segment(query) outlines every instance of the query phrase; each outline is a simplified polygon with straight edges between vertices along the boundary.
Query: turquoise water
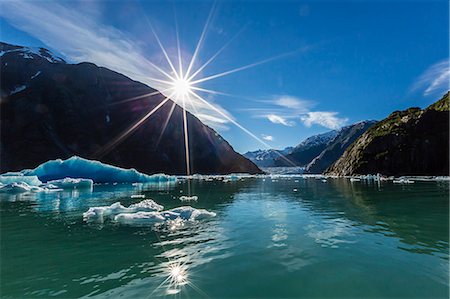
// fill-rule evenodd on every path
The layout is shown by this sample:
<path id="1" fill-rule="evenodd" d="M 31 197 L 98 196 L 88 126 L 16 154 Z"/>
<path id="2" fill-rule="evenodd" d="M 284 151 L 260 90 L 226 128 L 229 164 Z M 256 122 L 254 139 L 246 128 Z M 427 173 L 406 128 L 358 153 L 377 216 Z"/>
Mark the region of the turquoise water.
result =
<path id="1" fill-rule="evenodd" d="M 168 208 L 184 205 L 177 198 L 188 191 L 187 182 L 136 187 L 129 185 L 96 185 L 93 191 L 8 195 L 0 194 L 1 238 L 1 298 L 44 297 L 128 297 L 151 298 L 159 297 L 178 298 L 278 298 L 282 297 L 309 298 L 444 298 L 449 296 L 449 182 L 419 182 L 409 185 L 396 185 L 386 181 L 380 185 L 336 179 L 325 182 L 311 178 L 288 177 L 275 179 L 249 178 L 237 181 L 191 181 L 189 190 L 200 198 L 189 205 L 218 213 L 216 217 L 180 226 L 123 226 L 110 222 L 87 225 L 81 216 L 89 207 L 107 205 L 119 201 L 125 206 L 143 200 L 129 197 L 133 194 L 143 194 Z"/>

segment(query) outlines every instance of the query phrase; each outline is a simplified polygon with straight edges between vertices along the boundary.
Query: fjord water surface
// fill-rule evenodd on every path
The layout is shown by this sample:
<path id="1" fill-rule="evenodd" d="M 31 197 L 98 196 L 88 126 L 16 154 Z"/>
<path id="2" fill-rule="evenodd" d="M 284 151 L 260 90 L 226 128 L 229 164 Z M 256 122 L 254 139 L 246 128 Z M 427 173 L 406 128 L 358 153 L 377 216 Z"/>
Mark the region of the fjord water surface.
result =
<path id="1" fill-rule="evenodd" d="M 236 181 L 191 181 L 190 190 L 199 200 L 187 204 L 217 213 L 216 217 L 191 223 L 157 226 L 123 226 L 110 222 L 89 224 L 84 222 L 82 215 L 89 207 L 109 205 L 119 200 L 125 206 L 143 200 L 130 195 L 142 194 L 169 208 L 185 205 L 177 199 L 189 189 L 186 182 L 135 187 L 130 185 L 96 185 L 93 191 L 0 195 L 1 229 L 1 261 L 0 294 L 2 298 L 43 297 L 122 297 L 154 298 L 160 296 L 182 298 L 278 298 L 282 297 L 305 298 L 425 298 L 449 297 L 449 182 L 419 182 L 409 185 L 396 185 L 389 182 L 375 183 L 353 182 L 343 179 L 318 180 L 291 176 L 284 178 L 249 178 Z"/>

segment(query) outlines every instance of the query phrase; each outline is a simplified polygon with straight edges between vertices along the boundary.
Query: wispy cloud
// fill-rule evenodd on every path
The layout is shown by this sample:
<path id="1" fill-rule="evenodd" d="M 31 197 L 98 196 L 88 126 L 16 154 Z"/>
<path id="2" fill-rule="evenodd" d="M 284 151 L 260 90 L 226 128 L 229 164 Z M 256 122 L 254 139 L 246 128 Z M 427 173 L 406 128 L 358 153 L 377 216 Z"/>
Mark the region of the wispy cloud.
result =
<path id="1" fill-rule="evenodd" d="M 294 126 L 295 124 L 295 122 L 287 120 L 287 119 L 279 115 L 272 114 L 268 114 L 270 115 L 267 115 L 267 119 L 271 122 L 275 124 L 280 124 L 286 126 Z"/>
<path id="2" fill-rule="evenodd" d="M 423 91 L 423 95 L 425 96 L 443 93 L 449 90 L 450 80 L 450 64 L 448 59 L 445 59 L 430 66 L 416 81 L 413 85 L 412 90 L 419 90 Z"/>
<path id="3" fill-rule="evenodd" d="M 293 126 L 296 124 L 296 120 L 300 120 L 305 126 L 310 127 L 313 125 L 319 125 L 331 129 L 337 129 L 343 126 L 348 122 L 348 118 L 338 117 L 339 113 L 332 111 L 314 111 L 313 108 L 318 104 L 314 101 L 306 100 L 290 95 L 275 95 L 277 96 L 272 96 L 270 100 L 258 101 L 267 106 L 263 108 L 246 109 L 252 113 L 254 117 L 268 119 L 271 123 L 287 126 Z"/>
<path id="4" fill-rule="evenodd" d="M 288 95 L 284 95 L 280 96 L 276 96 L 274 102 L 276 105 L 287 108 L 292 109 L 297 113 L 307 112 L 311 107 L 315 105 L 315 103 L 311 101 L 305 100 L 300 99 L 296 97 Z"/>
<path id="5" fill-rule="evenodd" d="M 124 74 L 133 79 L 144 83 L 161 90 L 160 85 L 149 78 L 167 79 L 154 67 L 155 63 L 150 60 L 148 56 L 143 54 L 138 44 L 128 39 L 126 33 L 120 31 L 113 27 L 102 24 L 97 13 L 82 13 L 77 9 L 73 9 L 63 4 L 52 1 L 4 1 L 1 6 L 0 15 L 12 25 L 17 28 L 26 32 L 67 57 L 70 61 L 79 62 L 92 62 L 98 65 L 103 66 Z M 202 121 L 215 128 L 222 129 L 228 121 L 221 114 L 197 99 L 192 99 L 194 110 L 190 107 L 185 107 L 199 117 Z M 221 106 L 214 104 L 215 108 L 231 118 L 231 115 Z M 168 67 L 157 66 L 168 72 Z"/>
<path id="6" fill-rule="evenodd" d="M 310 127 L 315 124 L 331 129 L 338 129 L 343 126 L 348 122 L 347 118 L 338 118 L 338 112 L 320 111 L 316 111 L 314 112 L 309 112 L 305 115 L 301 116 L 301 120 L 305 126 Z"/>
<path id="7" fill-rule="evenodd" d="M 264 140 L 269 141 L 274 141 L 274 137 L 270 135 L 267 135 L 263 134 L 261 135 Z"/>

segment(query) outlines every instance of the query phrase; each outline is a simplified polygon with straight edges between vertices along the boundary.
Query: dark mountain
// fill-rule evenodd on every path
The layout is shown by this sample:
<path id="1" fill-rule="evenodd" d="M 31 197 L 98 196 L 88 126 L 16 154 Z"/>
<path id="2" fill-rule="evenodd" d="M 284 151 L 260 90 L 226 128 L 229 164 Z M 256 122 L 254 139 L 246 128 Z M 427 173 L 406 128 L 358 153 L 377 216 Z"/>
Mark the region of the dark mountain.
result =
<path id="1" fill-rule="evenodd" d="M 2 172 L 34 167 L 41 163 L 51 159 L 66 158 L 76 155 L 127 168 L 133 167 L 145 173 L 186 174 L 182 114 L 182 109 L 170 100 L 139 126 L 133 126 L 166 98 L 163 95 L 142 83 L 134 81 L 123 75 L 91 63 L 69 64 L 44 49 L 34 49 L 0 43 L 1 65 L 1 155 L 0 166 Z M 192 172 L 205 174 L 238 172 L 261 173 L 260 169 L 253 163 L 234 151 L 232 147 L 216 132 L 189 113 L 187 114 Z"/>
<path id="2" fill-rule="evenodd" d="M 286 147 L 285 149 L 281 150 L 270 149 L 268 150 L 262 150 L 250 151 L 244 154 L 244 156 L 256 164 L 257 166 L 262 167 L 271 167 L 275 166 L 275 160 L 279 158 L 280 158 L 280 154 L 284 155 L 288 155 L 294 147 Z"/>
<path id="3" fill-rule="evenodd" d="M 350 144 L 351 144 L 359 137 L 370 127 L 376 123 L 376 121 L 364 121 L 348 126 L 344 127 L 339 131 L 334 139 L 327 144 L 326 148 L 316 157 L 308 164 L 305 170 L 306 173 L 319 174 L 323 172 L 337 160 L 344 152 Z"/>
<path id="4" fill-rule="evenodd" d="M 412 108 L 402 111 L 396 111 L 372 127 L 347 149 L 343 155 L 328 170 L 328 174 L 341 175 L 370 174 L 380 173 L 386 175 L 449 175 L 449 92 L 442 99 L 425 109 Z"/>
<path id="5" fill-rule="evenodd" d="M 325 133 L 312 136 L 306 139 L 302 142 L 292 149 L 290 153 L 285 156 L 290 161 L 291 161 L 298 166 L 305 166 L 321 153 L 326 147 L 331 140 L 336 137 L 337 131 L 333 130 Z M 293 166 L 285 159 L 278 157 L 274 162 L 276 166 Z"/>

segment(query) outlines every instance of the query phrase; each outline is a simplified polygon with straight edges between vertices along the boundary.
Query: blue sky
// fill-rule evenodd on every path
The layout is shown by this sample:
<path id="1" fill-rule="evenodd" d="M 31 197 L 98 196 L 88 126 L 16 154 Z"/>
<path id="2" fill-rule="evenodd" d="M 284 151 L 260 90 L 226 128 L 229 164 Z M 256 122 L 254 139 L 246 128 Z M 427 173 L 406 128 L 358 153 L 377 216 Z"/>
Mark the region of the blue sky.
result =
<path id="1" fill-rule="evenodd" d="M 154 66 L 168 73 L 171 69 L 152 32 L 152 27 L 174 65 L 178 65 L 176 29 L 177 20 L 183 68 L 188 66 L 208 17 L 210 21 L 192 68 L 197 69 L 227 43 L 227 47 L 197 75 L 199 79 L 254 64 L 254 66 L 200 83 L 198 87 L 226 94 L 198 92 L 212 107 L 196 99 L 186 108 L 217 130 L 240 152 L 267 147 L 280 148 L 296 144 L 306 137 L 362 120 L 383 118 L 393 111 L 413 106 L 425 107 L 439 98 L 448 88 L 449 76 L 449 9 L 447 1 L 290 1 L 286 2 L 256 1 L 222 1 L 217 2 L 195 1 L 172 2 L 168 1 L 84 1 L 75 2 L 25 1 L 0 3 L 1 41 L 28 46 L 45 46 L 72 62 L 88 61 L 116 70 L 159 89 L 165 88 L 157 81 L 165 78 Z"/>

